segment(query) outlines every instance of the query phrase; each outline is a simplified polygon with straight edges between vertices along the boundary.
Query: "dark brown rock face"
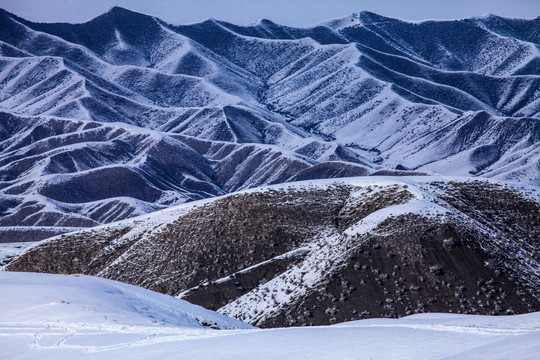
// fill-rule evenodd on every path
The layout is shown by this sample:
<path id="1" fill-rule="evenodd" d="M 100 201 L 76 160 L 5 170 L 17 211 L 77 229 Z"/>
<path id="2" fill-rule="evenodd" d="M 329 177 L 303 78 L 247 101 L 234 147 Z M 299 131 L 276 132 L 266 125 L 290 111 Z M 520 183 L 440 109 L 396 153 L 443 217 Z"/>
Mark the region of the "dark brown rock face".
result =
<path id="1" fill-rule="evenodd" d="M 178 295 L 189 301 L 257 325 L 266 327 L 325 324 L 370 317 L 397 317 L 420 312 L 449 312 L 479 314 L 503 314 L 524 313 L 540 309 L 540 198 L 537 188 L 520 189 L 499 183 L 484 181 L 448 181 L 426 177 L 414 180 L 370 179 L 347 180 L 335 183 L 295 184 L 241 193 L 104 227 L 61 236 L 33 247 L 9 264 L 7 270 L 92 274 L 130 283 L 172 295 Z"/>
<path id="2" fill-rule="evenodd" d="M 490 255 L 477 246 L 477 238 L 470 234 L 463 233 L 453 225 L 433 222 L 414 215 L 404 215 L 382 224 L 377 233 L 385 232 L 390 235 L 375 234 L 367 241 L 350 252 L 346 265 L 333 272 L 322 282 L 322 286 L 276 317 L 267 320 L 260 325 L 271 327 L 285 325 L 318 325 L 372 317 L 395 317 L 422 312 L 449 312 L 473 314 L 504 314 L 523 313 L 539 309 L 540 302 L 532 297 L 526 287 L 518 286 Z M 445 245 L 452 240 L 452 246 Z M 401 225 L 396 229 L 396 222 Z"/>

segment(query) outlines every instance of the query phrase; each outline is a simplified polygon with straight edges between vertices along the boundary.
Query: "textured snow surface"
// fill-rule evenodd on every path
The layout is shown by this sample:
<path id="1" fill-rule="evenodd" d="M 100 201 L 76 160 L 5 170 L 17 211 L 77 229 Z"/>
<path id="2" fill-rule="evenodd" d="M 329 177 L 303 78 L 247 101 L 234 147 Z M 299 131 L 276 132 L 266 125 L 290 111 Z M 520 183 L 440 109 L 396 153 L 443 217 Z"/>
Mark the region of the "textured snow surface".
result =
<path id="1" fill-rule="evenodd" d="M 0 282 L 3 294 L 11 294 L 11 296 L 3 296 L 1 300 L 3 309 L 2 322 L 26 322 L 37 321 L 45 323 L 64 322 L 68 321 L 87 325 L 106 324 L 153 326 L 174 326 L 182 328 L 204 328 L 203 323 L 225 329 L 250 328 L 250 326 L 181 300 L 134 286 L 106 279 L 82 275 L 60 275 L 10 272 L 0 272 Z"/>
<path id="2" fill-rule="evenodd" d="M 17 242 L 13 243 L 0 243 L 0 270 L 2 270 L 4 264 L 14 257 L 21 253 L 27 247 L 34 244 L 33 242 Z"/>
<path id="3" fill-rule="evenodd" d="M 68 276 L 1 272 L 0 279 L 1 298 L 0 331 L 1 358 L 10 359 L 199 359 L 407 359 L 534 359 L 540 357 L 540 313 L 499 317 L 442 314 L 425 314 L 396 319 L 376 319 L 357 321 L 331 326 L 259 330 L 179 300 L 108 280 L 84 276 Z M 234 330 L 216 330 L 205 328 L 194 319 L 212 321 Z"/>

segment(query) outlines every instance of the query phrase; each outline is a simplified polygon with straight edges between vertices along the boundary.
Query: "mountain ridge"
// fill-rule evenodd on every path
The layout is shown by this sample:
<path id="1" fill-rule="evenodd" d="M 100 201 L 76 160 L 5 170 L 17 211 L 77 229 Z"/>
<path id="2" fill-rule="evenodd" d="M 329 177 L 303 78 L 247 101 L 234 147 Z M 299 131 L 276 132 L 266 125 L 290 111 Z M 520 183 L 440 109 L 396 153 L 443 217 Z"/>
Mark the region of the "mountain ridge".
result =
<path id="1" fill-rule="evenodd" d="M 88 175 L 75 169 L 90 168 L 112 181 L 114 175 L 109 164 L 116 164 L 122 173 L 132 174 L 151 193 L 169 194 L 170 201 L 156 202 L 158 195 L 144 200 L 132 186 L 126 188 L 121 214 L 97 222 L 112 221 L 200 198 L 266 184 L 310 178 L 380 174 L 434 173 L 488 177 L 539 185 L 540 54 L 537 49 L 540 37 L 533 29 L 538 19 L 519 20 L 494 17 L 448 21 L 407 22 L 367 12 L 305 28 L 286 27 L 264 19 L 257 26 L 240 26 L 213 19 L 190 25 L 170 25 L 154 17 L 117 7 L 82 24 L 29 22 L 2 10 L 0 30 L 0 110 L 24 123 L 35 123 L 37 118 L 76 127 L 86 120 L 96 127 L 124 127 L 134 134 L 126 139 L 105 138 L 91 146 L 79 143 L 85 149 L 55 154 L 52 138 L 64 136 L 39 125 L 29 133 L 15 132 L 8 136 L 27 140 L 49 138 L 39 150 L 55 158 L 30 156 L 32 144 L 25 145 L 30 152 L 19 152 L 17 163 L 7 145 L 14 140 L 2 134 L 0 158 L 0 192 L 9 199 L 3 213 L 12 212 L 15 225 L 60 226 L 53 220 L 31 222 L 41 215 L 30 199 L 53 185 L 48 183 L 53 173 L 74 183 Z M 175 143 L 179 153 L 154 151 L 150 162 L 134 154 L 126 164 L 125 149 L 138 149 L 139 134 L 155 132 Z M 65 208 L 87 219 L 86 204 L 64 192 Z M 12 182 L 25 177 L 16 168 L 33 173 L 33 181 Z M 164 168 L 173 164 L 183 170 L 174 174 Z M 115 201 L 113 197 L 100 200 L 105 208 Z M 329 25 L 333 21 L 344 25 L 337 30 Z M 51 204 L 56 200 L 48 195 L 41 200 Z M 13 196 L 17 197 L 18 207 L 12 207 Z M 132 204 L 150 199 L 144 206 Z M 98 157 L 89 162 L 89 152 Z M 95 152 L 95 146 L 109 150 Z"/>
<path id="2" fill-rule="evenodd" d="M 425 177 L 365 177 L 297 182 L 247 190 L 163 210 L 156 213 L 55 237 L 28 248 L 6 266 L 6 270 L 57 273 L 83 273 L 129 283 L 178 297 L 257 326 L 272 327 L 327 324 L 370 317 L 396 317 L 425 312 L 450 312 L 484 314 L 526 313 L 539 309 L 540 269 L 538 239 L 540 228 L 536 215 L 540 209 L 539 188 L 489 180 Z"/>

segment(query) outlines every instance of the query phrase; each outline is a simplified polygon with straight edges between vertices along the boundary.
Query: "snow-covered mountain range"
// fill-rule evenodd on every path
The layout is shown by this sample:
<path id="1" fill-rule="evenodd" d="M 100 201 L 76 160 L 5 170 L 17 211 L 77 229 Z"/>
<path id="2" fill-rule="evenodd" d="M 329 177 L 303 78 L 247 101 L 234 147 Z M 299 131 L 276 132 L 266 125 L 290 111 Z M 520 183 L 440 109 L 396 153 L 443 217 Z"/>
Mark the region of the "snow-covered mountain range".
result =
<path id="1" fill-rule="evenodd" d="M 166 207 L 257 186 L 297 180 L 380 174 L 433 173 L 488 177 L 540 186 L 540 18 L 526 21 L 493 16 L 449 21 L 408 22 L 364 12 L 304 28 L 290 28 L 265 20 L 248 27 L 212 20 L 190 25 L 175 26 L 145 15 L 117 7 L 84 24 L 37 24 L 0 10 L 0 221 L 2 240 L 28 241 L 155 211 Z"/>

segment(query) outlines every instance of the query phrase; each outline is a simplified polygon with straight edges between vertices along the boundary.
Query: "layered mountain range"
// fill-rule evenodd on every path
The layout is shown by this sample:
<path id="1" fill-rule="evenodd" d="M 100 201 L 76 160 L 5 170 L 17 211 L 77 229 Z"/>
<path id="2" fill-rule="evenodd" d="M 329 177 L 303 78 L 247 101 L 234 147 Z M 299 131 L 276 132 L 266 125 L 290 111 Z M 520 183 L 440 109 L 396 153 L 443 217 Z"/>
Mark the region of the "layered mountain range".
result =
<path id="1" fill-rule="evenodd" d="M 2 241 L 27 241 L 136 216 L 183 203 L 262 185 L 309 179 L 367 175 L 399 175 L 429 173 L 476 176 L 540 185 L 540 18 L 526 21 L 492 16 L 451 21 L 408 22 L 364 12 L 304 28 L 290 28 L 265 20 L 250 26 L 239 26 L 214 19 L 191 25 L 173 26 L 153 17 L 116 7 L 84 24 L 37 24 L 0 10 L 0 221 Z"/>

